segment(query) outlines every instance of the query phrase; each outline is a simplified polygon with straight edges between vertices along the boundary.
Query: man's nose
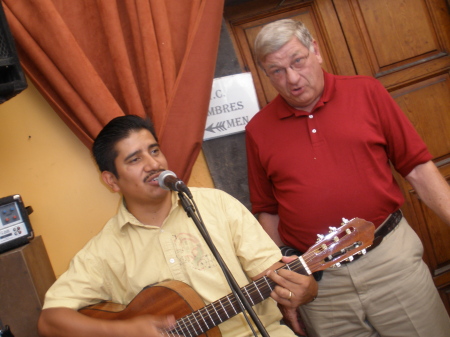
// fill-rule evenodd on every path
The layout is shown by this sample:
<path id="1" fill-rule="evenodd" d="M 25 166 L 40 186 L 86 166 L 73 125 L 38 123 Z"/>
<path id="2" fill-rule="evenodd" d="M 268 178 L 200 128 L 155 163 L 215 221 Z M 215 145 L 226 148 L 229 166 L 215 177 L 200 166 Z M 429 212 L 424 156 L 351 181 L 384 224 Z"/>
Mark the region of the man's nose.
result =
<path id="1" fill-rule="evenodd" d="M 291 83 L 295 83 L 297 82 L 300 75 L 298 71 L 291 68 L 292 67 L 287 67 L 286 70 L 286 77 L 288 82 Z"/>
<path id="2" fill-rule="evenodd" d="M 155 158 L 150 155 L 146 155 L 144 159 L 145 160 L 144 165 L 144 170 L 149 171 L 156 169 L 159 167 L 159 163 Z"/>

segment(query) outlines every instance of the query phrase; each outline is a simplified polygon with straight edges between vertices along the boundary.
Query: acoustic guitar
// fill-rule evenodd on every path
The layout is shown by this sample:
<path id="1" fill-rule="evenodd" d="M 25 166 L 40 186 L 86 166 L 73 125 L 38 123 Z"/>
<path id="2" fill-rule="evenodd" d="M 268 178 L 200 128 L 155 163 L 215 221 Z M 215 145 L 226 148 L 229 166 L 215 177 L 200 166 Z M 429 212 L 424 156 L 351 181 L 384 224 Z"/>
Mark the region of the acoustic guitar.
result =
<path id="1" fill-rule="evenodd" d="M 206 306 L 198 294 L 189 286 L 182 282 L 173 280 L 146 287 L 126 306 L 110 302 L 103 302 L 80 309 L 79 312 L 91 317 L 106 319 L 126 319 L 146 314 L 155 315 L 174 315 L 177 321 L 174 329 L 162 332 L 167 336 L 189 336 L 220 337 L 221 335 L 218 325 L 236 315 L 242 311 L 234 295 L 230 294 Z M 343 224 L 338 228 L 330 227 L 330 233 L 326 235 L 319 235 L 318 242 L 299 258 L 287 264 L 279 269 L 288 269 L 303 275 L 309 275 L 314 272 L 338 266 L 340 261 L 353 259 L 353 255 L 365 253 L 365 249 L 372 244 L 374 236 L 374 225 L 370 222 L 356 218 Z M 242 292 L 251 305 L 255 305 L 268 298 L 276 285 L 270 278 L 265 276 L 241 288 Z"/>

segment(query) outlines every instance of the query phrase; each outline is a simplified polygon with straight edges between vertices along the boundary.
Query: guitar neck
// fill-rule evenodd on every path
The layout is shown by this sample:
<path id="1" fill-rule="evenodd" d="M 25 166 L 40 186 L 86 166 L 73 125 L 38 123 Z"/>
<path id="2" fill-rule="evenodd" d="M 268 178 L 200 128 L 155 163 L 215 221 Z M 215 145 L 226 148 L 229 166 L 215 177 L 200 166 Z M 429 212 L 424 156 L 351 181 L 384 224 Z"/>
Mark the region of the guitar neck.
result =
<path id="1" fill-rule="evenodd" d="M 165 332 L 167 336 L 183 335 L 184 336 L 198 336 L 238 314 L 242 311 L 237 298 L 232 294 L 230 294 L 196 311 L 177 320 L 175 328 Z M 268 298 L 276 285 L 276 283 L 269 278 L 265 276 L 241 288 L 241 292 L 249 303 L 253 306 Z M 308 275 L 299 258 L 289 263 L 279 269 L 288 269 L 303 275 Z"/>

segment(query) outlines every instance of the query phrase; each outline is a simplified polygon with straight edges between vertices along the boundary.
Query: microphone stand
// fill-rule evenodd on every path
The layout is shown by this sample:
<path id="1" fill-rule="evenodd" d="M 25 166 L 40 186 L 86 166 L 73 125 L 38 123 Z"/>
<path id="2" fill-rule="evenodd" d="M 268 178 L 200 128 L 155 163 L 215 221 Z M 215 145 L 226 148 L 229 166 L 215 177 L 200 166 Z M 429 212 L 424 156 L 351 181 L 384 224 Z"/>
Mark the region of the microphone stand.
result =
<path id="1" fill-rule="evenodd" d="M 265 328 L 254 311 L 252 307 L 243 294 L 239 286 L 231 273 L 220 255 L 211 239 L 203 222 L 195 213 L 195 208 L 192 202 L 185 196 L 183 192 L 178 192 L 178 195 L 181 201 L 183 207 L 187 214 L 194 222 L 198 228 L 203 237 L 219 264 L 222 269 L 225 276 L 231 288 L 237 299 L 242 311 L 245 315 L 242 305 L 243 304 L 263 337 L 270 337 Z M 248 325 L 252 328 L 250 324 Z"/>

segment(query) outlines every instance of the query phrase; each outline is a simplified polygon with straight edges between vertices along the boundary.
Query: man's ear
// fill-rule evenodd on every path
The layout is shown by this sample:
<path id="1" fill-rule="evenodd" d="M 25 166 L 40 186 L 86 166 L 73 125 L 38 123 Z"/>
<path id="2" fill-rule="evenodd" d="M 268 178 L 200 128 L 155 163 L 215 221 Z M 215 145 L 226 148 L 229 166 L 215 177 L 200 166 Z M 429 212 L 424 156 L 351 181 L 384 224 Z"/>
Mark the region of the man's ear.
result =
<path id="1" fill-rule="evenodd" d="M 318 60 L 321 65 L 323 61 L 318 43 L 315 39 L 314 41 L 313 39 L 312 44 L 314 54 Z"/>
<path id="2" fill-rule="evenodd" d="M 107 185 L 115 192 L 119 192 L 120 190 L 120 188 L 117 183 L 117 179 L 115 175 L 112 173 L 108 171 L 103 171 L 101 174 L 102 179 L 105 183 Z"/>

